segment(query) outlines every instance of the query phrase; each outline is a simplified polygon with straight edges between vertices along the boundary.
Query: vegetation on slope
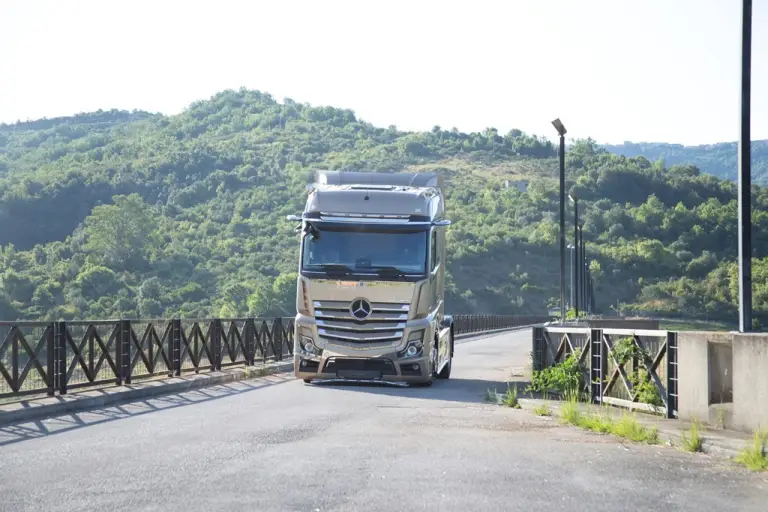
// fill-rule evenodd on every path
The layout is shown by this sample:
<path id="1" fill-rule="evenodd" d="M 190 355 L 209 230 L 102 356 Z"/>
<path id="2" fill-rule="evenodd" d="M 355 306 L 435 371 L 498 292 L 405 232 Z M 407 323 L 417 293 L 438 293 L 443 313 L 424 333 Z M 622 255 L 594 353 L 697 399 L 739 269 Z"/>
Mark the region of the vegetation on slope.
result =
<path id="1" fill-rule="evenodd" d="M 695 166 L 707 173 L 720 178 L 733 181 L 737 180 L 738 155 L 736 142 L 727 142 L 715 144 L 695 146 L 685 146 L 678 144 L 654 143 L 638 143 L 626 142 L 620 145 L 603 145 L 609 152 L 630 157 L 642 156 L 652 161 L 663 159 L 667 165 L 690 164 Z M 768 183 L 768 140 L 752 141 L 752 175 L 755 182 L 764 186 Z"/>
<path id="2" fill-rule="evenodd" d="M 315 169 L 442 172 L 448 180 L 448 210 L 455 223 L 449 231 L 447 301 L 452 312 L 540 313 L 558 297 L 556 149 L 549 141 L 514 130 L 502 136 L 494 129 L 469 134 L 437 127 L 423 134 L 373 127 L 348 110 L 278 101 L 255 90 L 225 91 L 174 116 L 109 111 L 0 127 L 0 318 L 77 318 L 293 314 L 298 239 L 284 216 L 301 211 Z M 640 311 L 728 320 L 735 316 L 736 186 L 685 165 L 666 168 L 659 162 L 611 155 L 588 140 L 574 142 L 567 155 L 568 186 L 582 198 L 587 243 L 597 284 L 598 307 L 606 312 L 618 301 Z M 756 257 L 765 255 L 767 193 L 756 187 L 755 239 Z M 755 260 L 756 316 L 768 315 L 768 291 L 763 274 L 768 272 L 768 260 Z M 529 183 L 525 192 L 514 185 L 517 180 Z"/>

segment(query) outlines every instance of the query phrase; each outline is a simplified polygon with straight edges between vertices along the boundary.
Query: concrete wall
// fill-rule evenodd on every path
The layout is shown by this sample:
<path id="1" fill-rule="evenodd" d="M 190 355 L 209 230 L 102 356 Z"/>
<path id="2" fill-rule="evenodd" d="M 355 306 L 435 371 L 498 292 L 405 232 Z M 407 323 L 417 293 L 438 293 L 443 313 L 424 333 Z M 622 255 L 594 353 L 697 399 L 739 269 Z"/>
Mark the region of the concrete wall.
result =
<path id="1" fill-rule="evenodd" d="M 590 328 L 601 329 L 624 329 L 647 330 L 659 330 L 659 321 L 650 319 L 632 319 L 616 318 L 614 319 L 608 318 L 602 319 L 591 319 L 586 322 Z"/>
<path id="2" fill-rule="evenodd" d="M 768 335 L 762 334 L 733 334 L 733 417 L 734 427 L 743 430 L 753 430 L 759 427 L 768 428 Z"/>
<path id="3" fill-rule="evenodd" d="M 699 332 L 680 332 L 677 337 L 678 355 L 678 415 L 680 419 L 690 420 L 695 418 L 705 422 L 709 417 L 709 371 L 708 338 L 711 333 Z"/>
<path id="4" fill-rule="evenodd" d="M 697 419 L 711 423 L 716 409 L 721 408 L 728 412 L 726 427 L 749 432 L 761 427 L 768 427 L 768 334 L 744 334 L 720 332 L 679 332 L 678 337 L 678 381 L 679 393 L 678 418 L 686 420 Z"/>

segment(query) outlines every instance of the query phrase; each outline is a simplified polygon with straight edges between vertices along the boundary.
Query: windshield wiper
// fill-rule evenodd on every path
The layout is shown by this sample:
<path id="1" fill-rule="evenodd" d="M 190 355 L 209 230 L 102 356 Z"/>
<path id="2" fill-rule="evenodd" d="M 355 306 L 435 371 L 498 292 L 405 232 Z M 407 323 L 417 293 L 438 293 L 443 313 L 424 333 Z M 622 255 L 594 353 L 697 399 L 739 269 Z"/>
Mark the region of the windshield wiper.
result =
<path id="1" fill-rule="evenodd" d="M 369 268 L 373 269 L 379 275 L 394 274 L 398 276 L 406 276 L 406 273 L 396 267 L 392 266 L 374 266 Z"/>
<path id="2" fill-rule="evenodd" d="M 312 264 L 307 267 L 316 267 L 322 270 L 329 272 L 336 272 L 344 274 L 349 274 L 353 272 L 351 268 L 346 265 L 342 264 Z"/>

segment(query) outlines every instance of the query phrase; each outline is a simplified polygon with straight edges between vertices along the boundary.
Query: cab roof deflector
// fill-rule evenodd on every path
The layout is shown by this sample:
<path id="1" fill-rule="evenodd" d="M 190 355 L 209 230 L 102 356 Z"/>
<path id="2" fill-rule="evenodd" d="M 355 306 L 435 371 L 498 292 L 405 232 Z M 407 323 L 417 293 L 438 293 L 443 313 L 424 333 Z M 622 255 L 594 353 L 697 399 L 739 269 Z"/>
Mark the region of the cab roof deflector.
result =
<path id="1" fill-rule="evenodd" d="M 389 173 L 367 172 L 321 171 L 316 171 L 316 183 L 320 185 L 362 185 L 385 186 L 396 186 L 422 188 L 437 188 L 442 191 L 444 183 L 442 175 L 434 173 Z"/>

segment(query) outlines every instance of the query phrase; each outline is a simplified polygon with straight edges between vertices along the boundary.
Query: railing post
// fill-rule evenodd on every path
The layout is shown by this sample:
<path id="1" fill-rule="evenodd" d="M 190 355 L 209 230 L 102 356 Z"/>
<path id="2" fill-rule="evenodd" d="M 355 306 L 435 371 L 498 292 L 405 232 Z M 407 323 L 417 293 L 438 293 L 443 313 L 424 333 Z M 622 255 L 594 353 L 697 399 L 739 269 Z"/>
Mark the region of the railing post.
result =
<path id="1" fill-rule="evenodd" d="M 56 351 L 55 336 L 56 326 L 55 322 L 50 324 L 47 329 L 46 340 L 47 370 L 48 379 L 47 386 L 47 396 L 54 396 L 56 388 Z"/>
<path id="2" fill-rule="evenodd" d="M 540 371 L 543 369 L 542 354 L 543 331 L 543 327 L 534 327 L 532 334 L 532 345 L 533 357 L 532 366 L 534 371 Z"/>
<path id="3" fill-rule="evenodd" d="M 275 350 L 276 361 L 283 361 L 283 337 L 282 318 L 277 318 L 273 321 L 272 332 L 272 337 Z"/>
<path id="4" fill-rule="evenodd" d="M 56 327 L 54 335 L 57 352 L 56 356 L 57 362 L 57 387 L 60 395 L 67 395 L 67 383 L 66 330 L 67 330 L 66 323 L 67 322 L 61 321 L 55 324 Z"/>
<path id="5" fill-rule="evenodd" d="M 124 367 L 123 354 L 124 350 L 123 327 L 123 321 L 119 320 L 116 327 L 117 330 L 115 352 L 115 385 L 120 386 L 123 384 Z"/>
<path id="6" fill-rule="evenodd" d="M 221 338 L 222 330 L 222 323 L 220 319 L 214 319 L 212 327 L 212 345 L 214 362 L 212 361 L 214 371 L 221 371 L 222 357 L 222 342 Z"/>
<path id="7" fill-rule="evenodd" d="M 253 319 L 247 319 L 244 326 L 244 332 L 246 352 L 247 352 L 246 359 L 246 364 L 250 366 L 255 365 L 255 323 Z"/>
<path id="8" fill-rule="evenodd" d="M 667 361 L 666 376 L 667 409 L 666 414 L 666 418 L 674 418 L 678 409 L 678 367 L 677 332 L 667 332 L 667 338 L 666 357 Z"/>
<path id="9" fill-rule="evenodd" d="M 169 370 L 169 376 L 171 377 L 180 375 L 181 371 L 181 319 L 172 319 L 172 330 L 170 342 L 171 342 L 170 357 L 171 368 Z"/>
<path id="10" fill-rule="evenodd" d="M 606 359 L 604 357 L 604 353 L 602 341 L 602 329 L 591 329 L 590 334 L 590 379 L 591 401 L 594 403 L 602 403 L 603 393 L 603 384 Z"/>
<path id="11" fill-rule="evenodd" d="M 130 320 L 120 320 L 119 342 L 118 346 L 120 351 L 118 354 L 118 371 L 120 372 L 118 384 L 120 386 L 121 381 L 126 384 L 131 384 L 132 378 L 131 357 L 131 324 Z"/>

